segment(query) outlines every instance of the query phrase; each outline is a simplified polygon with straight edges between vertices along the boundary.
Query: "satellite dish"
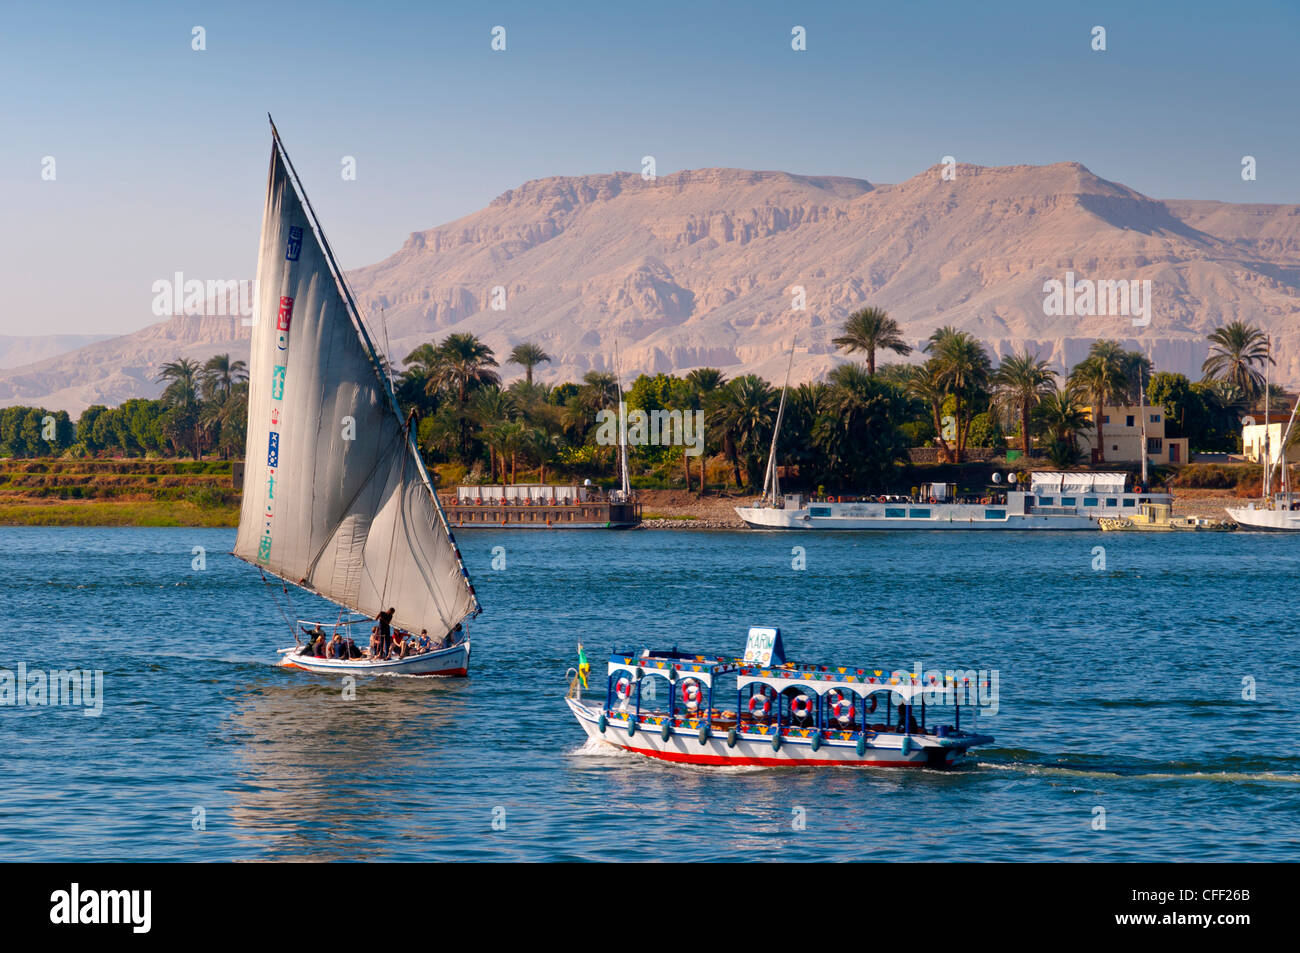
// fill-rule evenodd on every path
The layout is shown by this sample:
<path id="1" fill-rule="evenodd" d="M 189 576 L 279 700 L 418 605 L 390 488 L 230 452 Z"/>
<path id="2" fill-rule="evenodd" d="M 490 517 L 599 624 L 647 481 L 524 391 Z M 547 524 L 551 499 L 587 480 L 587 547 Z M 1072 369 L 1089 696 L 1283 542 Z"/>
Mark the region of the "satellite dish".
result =
<path id="1" fill-rule="evenodd" d="M 1000 484 L 1002 481 L 1002 474 L 995 472 L 992 475 L 992 482 L 995 484 Z"/>

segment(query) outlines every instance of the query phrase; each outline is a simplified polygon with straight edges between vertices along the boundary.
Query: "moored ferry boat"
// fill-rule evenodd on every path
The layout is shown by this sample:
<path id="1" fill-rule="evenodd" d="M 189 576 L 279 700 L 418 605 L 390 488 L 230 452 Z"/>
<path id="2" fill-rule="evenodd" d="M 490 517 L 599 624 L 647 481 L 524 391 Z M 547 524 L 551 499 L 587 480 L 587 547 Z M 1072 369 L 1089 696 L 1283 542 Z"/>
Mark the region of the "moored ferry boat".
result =
<path id="1" fill-rule="evenodd" d="M 588 737 L 654 759 L 700 765 L 765 766 L 848 766 L 948 768 L 960 763 L 970 748 L 994 741 L 991 736 L 974 732 L 976 687 L 912 673 L 787 662 L 778 628 L 751 628 L 745 658 L 705 656 L 670 650 L 611 654 L 605 683 L 592 701 L 582 698 L 583 670 L 574 671 L 567 703 Z"/>
<path id="2" fill-rule="evenodd" d="M 993 486 L 980 496 L 961 496 L 953 484 L 922 484 L 914 494 L 808 499 L 799 493 L 761 500 L 754 505 L 735 509 L 748 526 L 755 529 L 854 530 L 1097 530 L 1101 518 L 1136 513 L 1143 503 L 1173 504 L 1170 493 L 1132 485 L 1127 472 L 1032 472 L 1028 488 Z"/>

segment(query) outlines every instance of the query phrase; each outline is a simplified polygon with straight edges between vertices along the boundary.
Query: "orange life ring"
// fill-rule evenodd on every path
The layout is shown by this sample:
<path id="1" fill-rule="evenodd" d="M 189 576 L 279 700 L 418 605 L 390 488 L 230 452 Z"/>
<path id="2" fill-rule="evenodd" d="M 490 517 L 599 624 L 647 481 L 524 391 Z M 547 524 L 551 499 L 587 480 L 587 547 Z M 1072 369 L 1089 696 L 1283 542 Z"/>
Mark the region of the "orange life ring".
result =
<path id="1" fill-rule="evenodd" d="M 937 503 L 937 499 L 931 496 L 928 500 L 929 504 L 933 505 Z"/>

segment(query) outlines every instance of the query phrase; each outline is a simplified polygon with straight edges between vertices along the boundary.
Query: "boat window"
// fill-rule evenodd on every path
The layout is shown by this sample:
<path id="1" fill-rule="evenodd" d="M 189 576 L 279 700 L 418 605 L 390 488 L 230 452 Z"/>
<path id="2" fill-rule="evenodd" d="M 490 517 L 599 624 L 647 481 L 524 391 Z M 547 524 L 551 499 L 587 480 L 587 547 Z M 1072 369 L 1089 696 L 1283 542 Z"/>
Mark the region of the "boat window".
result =
<path id="1" fill-rule="evenodd" d="M 828 507 L 810 507 L 809 512 L 811 517 L 829 517 L 831 514 L 831 509 Z"/>
<path id="2" fill-rule="evenodd" d="M 1132 498 L 1127 498 L 1123 500 L 1122 506 L 1130 508 L 1134 507 L 1135 503 Z"/>
<path id="3" fill-rule="evenodd" d="M 984 518 L 987 520 L 1006 520 L 1006 509 L 986 509 L 984 512 Z"/>
<path id="4" fill-rule="evenodd" d="M 909 511 L 909 517 L 915 519 L 928 519 L 931 515 L 930 508 L 922 509 L 914 508 Z"/>
<path id="5" fill-rule="evenodd" d="M 1061 506 L 1066 507 L 1072 507 L 1076 505 L 1076 498 L 1070 497 L 1062 497 L 1061 502 Z"/>
<path id="6" fill-rule="evenodd" d="M 1098 498 L 1094 497 L 1085 497 L 1084 500 L 1083 505 L 1087 507 L 1095 507 L 1099 505 Z"/>
<path id="7" fill-rule="evenodd" d="M 906 510 L 903 508 L 889 508 L 888 506 L 885 510 L 885 518 L 906 518 L 907 514 Z"/>
<path id="8" fill-rule="evenodd" d="M 1106 507 L 1115 507 L 1119 504 L 1116 499 L 1112 497 L 1107 499 L 1106 502 Z"/>
<path id="9" fill-rule="evenodd" d="M 1049 506 L 1054 505 L 1054 497 L 1048 497 L 1044 496 L 1039 499 L 1039 504 L 1045 506 Z"/>

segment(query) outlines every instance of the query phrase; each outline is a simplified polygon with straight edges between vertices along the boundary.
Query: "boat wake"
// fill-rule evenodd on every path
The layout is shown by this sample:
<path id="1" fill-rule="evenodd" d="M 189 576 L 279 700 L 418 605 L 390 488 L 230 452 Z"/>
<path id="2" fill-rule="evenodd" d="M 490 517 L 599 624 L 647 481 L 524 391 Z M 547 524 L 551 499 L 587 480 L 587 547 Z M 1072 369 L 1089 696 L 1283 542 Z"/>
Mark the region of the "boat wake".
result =
<path id="1" fill-rule="evenodd" d="M 1204 781 L 1222 783 L 1243 783 L 1300 784 L 1300 773 L 1284 771 L 1218 769 L 1162 763 L 1123 765 L 1090 765 L 1063 761 L 1031 760 L 1033 752 L 1008 752 L 1015 760 L 1002 761 L 984 760 L 972 761 L 970 767 L 994 771 L 1018 772 L 1034 776 L 1065 778 L 1149 781 Z"/>

